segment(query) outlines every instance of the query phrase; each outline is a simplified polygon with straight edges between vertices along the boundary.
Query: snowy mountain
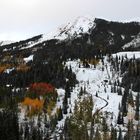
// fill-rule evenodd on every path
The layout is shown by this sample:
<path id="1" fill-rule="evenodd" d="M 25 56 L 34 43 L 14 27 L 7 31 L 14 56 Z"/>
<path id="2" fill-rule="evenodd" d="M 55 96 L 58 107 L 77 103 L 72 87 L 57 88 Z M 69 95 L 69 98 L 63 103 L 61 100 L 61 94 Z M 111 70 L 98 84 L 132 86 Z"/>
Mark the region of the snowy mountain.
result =
<path id="1" fill-rule="evenodd" d="M 95 18 L 88 16 L 84 16 L 86 17 L 79 17 L 74 20 L 59 27 L 55 30 L 49 33 L 40 35 L 34 37 L 29 39 L 16 42 L 12 45 L 11 44 L 11 48 L 7 46 L 9 44 L 14 42 L 1 42 L 1 45 L 6 45 L 4 51 L 18 49 L 22 50 L 26 49 L 30 49 L 41 45 L 46 46 L 44 42 L 48 42 L 52 40 L 55 40 L 60 43 L 66 42 L 67 43 L 74 41 L 73 42 L 77 41 L 77 39 L 81 40 L 78 44 L 83 40 L 83 41 L 93 45 L 98 46 L 100 41 L 102 46 L 107 47 L 109 46 L 111 50 L 113 47 L 114 51 L 116 48 L 117 50 L 122 48 L 125 49 L 130 47 L 132 43 L 134 45 L 138 44 L 139 40 L 140 24 L 135 22 L 125 23 L 107 21 L 102 19 Z"/>
<path id="2" fill-rule="evenodd" d="M 69 39 L 76 37 L 81 36 L 81 34 L 88 33 L 90 32 L 90 30 L 95 28 L 96 24 L 94 21 L 95 19 L 91 17 L 87 16 L 89 17 L 79 17 L 73 21 L 63 25 L 57 29 L 57 30 L 45 35 L 43 35 L 43 40 L 56 39 L 65 40 L 63 39 L 71 38 Z"/>
<path id="3" fill-rule="evenodd" d="M 22 47 L 19 45 L 18 49 L 27 49 L 32 48 L 32 47 L 45 41 L 47 41 L 55 39 L 62 41 L 69 39 L 71 39 L 69 40 L 75 39 L 79 37 L 83 37 L 81 36 L 86 33 L 86 34 L 90 34 L 91 31 L 96 27 L 96 23 L 94 21 L 95 19 L 89 16 L 85 17 L 79 17 L 75 19 L 75 20 L 65 24 L 59 27 L 55 30 L 49 33 L 40 35 L 39 37 L 34 37 L 33 36 L 33 41 L 32 38 L 27 40 L 27 42 L 24 46 L 24 47 L 20 48 Z M 14 42 L 6 41 L 2 41 L 1 43 L 1 47 L 3 45 L 8 45 L 12 43 L 14 43 Z M 26 39 L 25 41 L 15 42 L 19 44 L 20 42 L 23 43 L 21 42 L 26 42 Z M 37 38 L 37 40 L 34 39 L 35 38 Z M 15 48 L 16 47 L 12 48 L 15 49 Z"/>

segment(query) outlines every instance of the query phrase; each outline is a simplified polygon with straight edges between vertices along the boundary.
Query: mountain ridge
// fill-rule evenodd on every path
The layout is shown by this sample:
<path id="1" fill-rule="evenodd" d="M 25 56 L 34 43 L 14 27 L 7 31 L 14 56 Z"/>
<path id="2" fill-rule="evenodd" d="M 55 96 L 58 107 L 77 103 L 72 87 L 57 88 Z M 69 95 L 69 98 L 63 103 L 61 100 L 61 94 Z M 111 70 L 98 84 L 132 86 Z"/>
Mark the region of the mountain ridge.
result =
<path id="1" fill-rule="evenodd" d="M 127 24 L 132 23 L 139 24 L 140 26 L 140 22 L 135 21 L 123 22 L 112 21 L 99 18 L 95 18 L 91 16 L 80 16 L 76 18 L 76 19 L 69 22 L 58 27 L 53 31 L 45 34 L 40 34 L 43 36 L 40 38 L 40 42 L 41 42 L 54 39 L 63 40 L 70 38 L 73 38 L 80 37 L 81 34 L 86 34 L 86 33 L 88 34 L 90 30 L 94 30 L 95 27 L 96 29 L 96 21 L 98 24 L 101 20 L 103 22 L 114 23 Z M 16 42 L 16 41 L 10 41 L 12 42 L 7 41 L 9 42 L 6 41 L 8 43 L 4 43 L 5 41 L 1 41 L 1 46 L 11 44 L 15 42 Z M 27 39 L 23 40 L 20 40 L 22 41 L 29 40 Z M 30 38 L 32 38 L 36 37 L 34 36 L 32 37 Z M 18 42 L 20 42 L 21 41 L 17 41 Z"/>

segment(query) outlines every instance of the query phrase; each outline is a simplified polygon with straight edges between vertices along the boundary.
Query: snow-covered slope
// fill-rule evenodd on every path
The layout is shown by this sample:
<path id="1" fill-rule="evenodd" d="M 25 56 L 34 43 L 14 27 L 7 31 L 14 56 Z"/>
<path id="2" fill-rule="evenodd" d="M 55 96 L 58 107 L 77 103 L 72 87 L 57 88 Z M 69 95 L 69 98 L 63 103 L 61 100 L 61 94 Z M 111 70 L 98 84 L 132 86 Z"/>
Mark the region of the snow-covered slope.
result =
<path id="1" fill-rule="evenodd" d="M 134 48 L 140 47 L 140 34 L 138 34 L 132 41 L 126 44 L 121 48 L 126 49 L 131 47 Z"/>
<path id="2" fill-rule="evenodd" d="M 137 59 L 139 59 L 140 57 L 140 51 L 135 51 L 131 52 L 119 52 L 115 54 L 113 54 L 114 59 L 116 56 L 121 57 L 123 56 L 125 59 L 127 56 L 127 59 L 131 59 L 135 57 Z"/>
<path id="3" fill-rule="evenodd" d="M 0 46 L 7 45 L 13 43 L 14 43 L 14 41 L 10 41 L 6 40 L 8 41 L 0 41 Z"/>
<path id="4" fill-rule="evenodd" d="M 79 99 L 78 95 L 82 86 L 82 88 L 86 87 L 87 95 L 92 95 L 94 104 L 93 113 L 94 113 L 98 110 L 100 110 L 104 115 L 107 111 L 109 115 L 107 119 L 107 122 L 109 126 L 113 125 L 115 127 L 119 129 L 120 127 L 125 131 L 127 125 L 122 126 L 117 124 L 117 119 L 119 111 L 118 107 L 122 100 L 122 95 L 118 95 L 118 93 L 115 93 L 111 91 L 111 86 L 109 83 L 110 80 L 112 84 L 117 79 L 121 80 L 122 78 L 119 73 L 115 72 L 112 65 L 108 61 L 108 57 L 104 57 L 104 64 L 101 63 L 103 62 L 99 62 L 99 63 L 95 69 L 93 65 L 90 65 L 90 68 L 79 67 L 80 61 L 80 60 L 69 61 L 65 63 L 67 66 L 72 68 L 72 70 L 76 75 L 76 77 L 79 82 L 79 84 L 75 87 L 71 93 L 71 97 L 69 103 L 68 114 L 63 116 L 65 117 L 60 121 L 59 121 L 57 125 L 58 131 L 61 126 L 63 126 L 66 118 L 67 117 L 71 115 L 70 110 L 71 109 L 73 113 L 75 102 L 76 101 L 80 100 Z M 113 54 L 113 57 L 117 56 L 115 55 L 121 56 L 125 56 L 127 53 L 128 59 L 132 58 L 135 53 L 136 58 L 140 58 L 140 52 L 133 52 L 132 55 L 128 52 L 121 52 L 119 53 Z M 127 123 L 129 119 L 129 114 L 134 117 L 134 109 L 133 107 L 130 112 L 130 108 L 132 107 L 129 107 L 127 116 L 124 119 L 124 124 L 128 124 Z M 62 101 L 64 97 L 64 93 L 65 91 L 59 88 L 58 92 L 62 99 L 57 105 L 62 107 Z M 133 92 L 133 96 L 135 97 L 137 93 Z M 120 86 L 120 87 L 124 92 L 124 88 Z M 98 93 L 98 96 L 95 95 Z"/>
<path id="5" fill-rule="evenodd" d="M 116 126 L 117 124 L 117 118 L 119 110 L 118 109 L 119 103 L 121 102 L 122 96 L 120 96 L 116 93 L 112 93 L 111 90 L 111 85 L 108 84 L 110 83 L 106 83 L 105 80 L 109 81 L 109 80 L 113 81 L 116 79 L 117 75 L 112 75 L 112 72 L 110 71 L 111 67 L 110 62 L 109 64 L 106 57 L 105 60 L 105 65 L 103 65 L 100 61 L 96 68 L 95 69 L 93 65 L 90 65 L 90 68 L 87 68 L 79 67 L 80 60 L 69 61 L 67 62 L 66 63 L 67 66 L 72 68 L 72 70 L 76 75 L 76 77 L 79 82 L 78 86 L 77 84 L 76 86 L 71 93 L 71 97 L 69 105 L 68 112 L 69 112 L 71 108 L 72 111 L 74 110 L 75 102 L 79 100 L 78 95 L 82 86 L 83 89 L 85 86 L 87 93 L 87 95 L 92 95 L 94 104 L 93 113 L 94 113 L 98 110 L 99 110 L 104 113 L 105 112 L 113 113 L 113 117 L 112 120 L 108 118 L 108 123 L 113 125 Z M 57 128 L 59 128 L 64 125 L 65 118 L 71 115 L 70 113 L 66 114 L 68 115 L 64 115 L 64 118 L 58 123 Z M 59 94 L 63 94 L 61 95 L 64 96 L 64 92 L 63 90 L 59 90 Z M 58 103 L 59 107 L 61 106 L 62 108 L 62 103 Z M 104 66 L 104 71 L 102 71 L 102 69 Z M 97 98 L 96 93 L 98 93 L 98 97 Z M 106 89 L 106 93 L 105 91 Z"/>
<path id="6" fill-rule="evenodd" d="M 96 25 L 94 21 L 94 18 L 88 16 L 86 17 L 79 17 L 75 20 L 64 25 L 58 28 L 57 30 L 45 35 L 43 35 L 43 39 L 41 40 L 57 39 L 63 40 L 69 38 L 71 38 L 79 36 L 79 35 L 84 33 L 88 33 L 90 29 L 94 29 Z"/>
<path id="7" fill-rule="evenodd" d="M 87 17 L 79 17 L 77 18 L 73 21 L 63 25 L 64 26 L 59 27 L 55 30 L 47 34 L 42 34 L 40 38 L 34 41 L 27 42 L 24 46 L 24 47 L 21 45 L 18 46 L 19 49 L 22 50 L 31 48 L 38 44 L 43 43 L 41 42 L 47 41 L 53 39 L 57 39 L 61 41 L 69 39 L 73 39 L 81 36 L 82 34 L 87 33 L 88 33 L 96 27 L 96 25 L 94 21 L 95 19 L 89 16 L 85 16 Z M 6 41 L 1 41 L 0 44 L 0 46 L 12 43 L 14 42 Z M 11 50 L 11 48 L 9 49 L 5 48 L 7 49 L 4 49 L 4 51 Z M 13 50 L 17 48 L 18 47 L 14 47 L 12 48 Z"/>

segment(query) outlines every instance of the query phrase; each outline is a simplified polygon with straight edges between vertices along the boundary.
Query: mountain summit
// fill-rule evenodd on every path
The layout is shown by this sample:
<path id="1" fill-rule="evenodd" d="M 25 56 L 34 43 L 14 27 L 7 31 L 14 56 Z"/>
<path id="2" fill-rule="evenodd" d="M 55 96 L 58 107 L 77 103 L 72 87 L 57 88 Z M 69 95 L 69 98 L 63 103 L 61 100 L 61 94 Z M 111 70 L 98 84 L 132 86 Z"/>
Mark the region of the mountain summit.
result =
<path id="1" fill-rule="evenodd" d="M 95 19 L 89 16 L 81 16 L 83 17 L 79 17 L 77 18 L 73 21 L 65 24 L 59 27 L 54 31 L 49 33 L 50 34 L 43 35 L 43 40 L 47 40 L 54 39 L 64 40 L 68 38 L 74 38 L 78 36 L 79 36 L 84 33 L 88 33 L 91 29 L 95 28 L 96 25 L 94 21 Z"/>

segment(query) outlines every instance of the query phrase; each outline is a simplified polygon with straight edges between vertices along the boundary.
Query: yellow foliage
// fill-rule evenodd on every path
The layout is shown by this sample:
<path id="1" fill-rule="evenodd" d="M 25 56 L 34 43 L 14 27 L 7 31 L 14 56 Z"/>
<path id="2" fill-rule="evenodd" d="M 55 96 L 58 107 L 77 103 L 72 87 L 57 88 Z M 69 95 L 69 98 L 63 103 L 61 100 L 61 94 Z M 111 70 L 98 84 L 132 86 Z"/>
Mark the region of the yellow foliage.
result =
<path id="1" fill-rule="evenodd" d="M 95 65 L 97 65 L 98 64 L 100 60 L 95 58 L 93 58 L 89 60 L 86 59 L 85 61 L 90 64 Z M 80 61 L 81 65 L 83 62 L 81 59 Z"/>
<path id="2" fill-rule="evenodd" d="M 50 117 L 51 115 L 51 113 L 55 105 L 55 102 L 51 101 L 50 102 L 47 107 L 47 112 Z"/>
<path id="3" fill-rule="evenodd" d="M 4 72 L 6 69 L 10 68 L 10 65 L 8 64 L 1 64 L 0 67 L 0 73 Z"/>
<path id="4" fill-rule="evenodd" d="M 27 112 L 30 116 L 31 115 L 35 114 L 39 112 L 43 109 L 44 101 L 45 100 L 40 100 L 36 98 L 37 99 L 32 99 L 27 97 L 27 99 L 26 97 L 22 103 L 22 105 L 27 107 L 28 108 Z"/>
<path id="5" fill-rule="evenodd" d="M 100 60 L 98 59 L 92 58 L 94 59 L 91 59 L 87 62 L 93 65 L 97 65 L 98 64 Z"/>
<path id="6" fill-rule="evenodd" d="M 17 66 L 16 70 L 19 71 L 25 72 L 29 70 L 31 68 L 25 64 L 20 64 L 22 65 Z"/>
<path id="7" fill-rule="evenodd" d="M 0 73 L 1 73 L 7 68 L 4 67 L 0 67 Z"/>
<path id="8" fill-rule="evenodd" d="M 50 117 L 51 115 L 52 110 L 51 109 L 48 105 L 47 112 Z"/>

